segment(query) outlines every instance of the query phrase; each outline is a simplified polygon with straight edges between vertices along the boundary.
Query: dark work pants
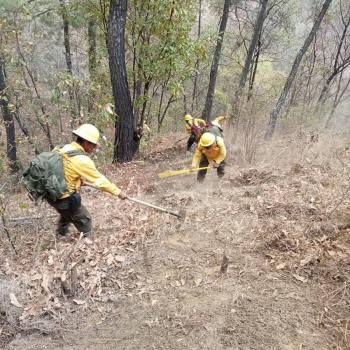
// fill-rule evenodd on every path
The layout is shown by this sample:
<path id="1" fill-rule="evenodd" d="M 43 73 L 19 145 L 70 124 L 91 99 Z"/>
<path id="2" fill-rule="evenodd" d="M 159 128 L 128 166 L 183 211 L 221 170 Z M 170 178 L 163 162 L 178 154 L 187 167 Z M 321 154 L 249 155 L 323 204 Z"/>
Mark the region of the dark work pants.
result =
<path id="1" fill-rule="evenodd" d="M 78 231 L 87 234 L 91 233 L 91 216 L 86 207 L 81 204 L 77 209 L 71 211 L 69 204 L 69 197 L 64 199 L 58 200 L 54 202 L 50 201 L 48 202 L 51 206 L 55 208 L 58 213 L 60 214 L 60 218 L 58 222 L 57 234 L 64 235 L 68 232 L 69 225 L 72 223 L 76 227 Z"/>
<path id="2" fill-rule="evenodd" d="M 191 134 L 187 142 L 187 151 L 190 151 L 192 146 L 196 141 L 196 137 L 194 133 L 191 133 Z"/>
<path id="3" fill-rule="evenodd" d="M 225 172 L 225 161 L 222 161 L 217 169 L 217 174 L 219 178 L 222 178 L 224 176 Z M 198 182 L 203 182 L 205 178 L 207 171 L 207 169 L 203 170 L 198 171 L 197 178 Z M 209 164 L 209 162 L 205 156 L 206 155 L 202 155 L 202 157 L 200 161 L 199 167 L 207 167 Z"/>

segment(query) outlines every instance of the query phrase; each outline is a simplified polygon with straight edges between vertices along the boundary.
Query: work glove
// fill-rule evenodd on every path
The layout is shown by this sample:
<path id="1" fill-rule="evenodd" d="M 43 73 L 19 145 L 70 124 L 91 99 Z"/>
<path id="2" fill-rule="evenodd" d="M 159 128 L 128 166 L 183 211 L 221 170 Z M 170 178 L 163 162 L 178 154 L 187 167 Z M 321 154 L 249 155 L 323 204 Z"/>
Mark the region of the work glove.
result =
<path id="1" fill-rule="evenodd" d="M 118 198 L 124 200 L 128 198 L 127 195 L 126 195 L 122 192 L 120 192 L 118 196 Z"/>
<path id="2" fill-rule="evenodd" d="M 213 168 L 218 168 L 219 166 L 219 164 L 214 161 L 213 162 L 212 160 L 211 165 Z"/>

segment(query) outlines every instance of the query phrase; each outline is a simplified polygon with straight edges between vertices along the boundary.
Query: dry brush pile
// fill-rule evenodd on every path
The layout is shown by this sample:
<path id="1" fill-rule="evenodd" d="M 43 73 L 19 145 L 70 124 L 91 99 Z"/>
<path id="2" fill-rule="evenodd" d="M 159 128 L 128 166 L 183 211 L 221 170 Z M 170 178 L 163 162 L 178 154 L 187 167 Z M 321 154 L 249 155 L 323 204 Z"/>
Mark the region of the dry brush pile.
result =
<path id="1" fill-rule="evenodd" d="M 257 250 L 264 254 L 272 269 L 278 270 L 287 277 L 306 285 L 310 283 L 318 286 L 319 294 L 314 297 L 323 304 L 323 312 L 315 322 L 320 326 L 332 331 L 336 336 L 335 347 L 340 348 L 347 348 L 350 337 L 349 327 L 350 319 L 350 168 L 350 152 L 341 147 L 321 151 L 309 149 L 306 158 L 283 169 L 273 167 L 271 171 L 251 169 L 233 180 L 248 185 L 245 196 L 255 199 L 245 209 L 257 217 L 259 224 L 254 229 L 258 246 Z"/>
<path id="2" fill-rule="evenodd" d="M 151 210 L 100 192 L 90 188 L 84 188 L 82 196 L 85 204 L 92 213 L 95 231 L 93 239 L 81 239 L 73 226 L 68 237 L 57 240 L 54 233 L 57 215 L 45 202 L 38 208 L 28 201 L 25 193 L 14 194 L 4 188 L 3 205 L 3 222 L 1 226 L 0 263 L 0 344 L 7 344 L 17 333 L 26 334 L 33 332 L 40 332 L 44 334 L 58 334 L 66 328 L 67 315 L 83 308 L 88 309 L 95 302 L 105 304 L 118 302 L 137 286 L 139 278 L 130 266 L 133 252 L 141 246 L 145 237 L 156 232 L 159 214 Z M 137 197 L 142 196 L 142 192 L 153 193 L 150 179 L 154 176 L 152 169 L 142 169 L 141 163 L 134 163 L 112 170 L 104 169 L 128 194 Z M 173 219 L 168 217 L 163 222 L 164 226 Z M 106 312 L 106 307 L 100 306 L 99 311 Z"/>

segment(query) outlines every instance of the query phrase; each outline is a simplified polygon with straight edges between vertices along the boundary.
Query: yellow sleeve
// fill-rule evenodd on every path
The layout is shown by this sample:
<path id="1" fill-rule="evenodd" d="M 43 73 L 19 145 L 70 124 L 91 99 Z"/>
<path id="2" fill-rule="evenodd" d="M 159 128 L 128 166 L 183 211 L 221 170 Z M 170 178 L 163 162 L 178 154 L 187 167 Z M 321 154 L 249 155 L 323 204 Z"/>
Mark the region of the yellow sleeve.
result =
<path id="1" fill-rule="evenodd" d="M 121 191 L 116 185 L 112 183 L 103 175 L 97 170 L 95 165 L 93 161 L 87 156 L 77 156 L 75 158 L 79 158 L 80 162 L 76 166 L 76 172 L 84 179 L 89 183 L 100 190 L 106 192 L 116 195 L 119 195 Z"/>
<path id="2" fill-rule="evenodd" d="M 192 167 L 198 168 L 196 167 L 198 167 L 202 156 L 202 152 L 199 150 L 199 146 L 197 146 L 197 147 L 192 160 Z"/>
<path id="3" fill-rule="evenodd" d="M 226 148 L 223 139 L 221 137 L 217 137 L 217 144 L 219 148 L 219 154 L 215 160 L 216 163 L 219 164 L 225 159 L 226 155 Z"/>

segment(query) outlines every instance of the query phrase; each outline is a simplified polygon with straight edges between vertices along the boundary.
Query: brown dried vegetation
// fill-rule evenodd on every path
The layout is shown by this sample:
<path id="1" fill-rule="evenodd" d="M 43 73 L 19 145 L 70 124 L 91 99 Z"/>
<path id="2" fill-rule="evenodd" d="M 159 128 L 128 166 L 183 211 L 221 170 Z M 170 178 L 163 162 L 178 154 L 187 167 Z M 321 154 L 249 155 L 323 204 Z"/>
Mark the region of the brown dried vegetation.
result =
<path id="1" fill-rule="evenodd" d="M 84 202 L 93 213 L 96 233 L 94 239 L 80 239 L 73 229 L 69 237 L 59 241 L 55 240 L 53 213 L 45 203 L 39 210 L 27 204 L 23 193 L 9 195 L 5 201 L 6 224 L 19 255 L 14 254 L 4 232 L 0 247 L 0 310 L 1 344 L 7 344 L 20 332 L 22 336 L 39 332 L 53 338 L 63 337 L 60 344 L 74 342 L 74 332 L 67 336 L 72 320 L 93 320 L 102 326 L 99 336 L 107 348 L 118 342 L 121 347 L 132 348 L 132 336 L 147 347 L 166 348 L 220 348 L 283 349 L 302 344 L 308 348 L 349 349 L 350 291 L 350 237 L 348 229 L 350 201 L 349 151 L 344 151 L 339 140 L 335 148 L 325 137 L 312 145 L 299 139 L 286 144 L 262 145 L 261 160 L 254 168 L 242 168 L 232 162 L 223 181 L 218 184 L 214 173 L 209 173 L 204 186 L 197 186 L 192 175 L 160 181 L 156 179 L 156 172 L 190 163 L 188 159 L 176 155 L 184 144 L 174 147 L 165 142 L 151 155 L 145 155 L 145 163 L 136 162 L 116 168 L 105 167 L 105 171 L 130 194 L 170 208 L 186 208 L 187 214 L 184 222 L 89 189 L 83 189 Z M 285 148 L 282 160 L 271 155 L 272 163 L 263 158 L 270 146 L 279 155 L 278 146 Z M 96 334 L 89 328 L 87 334 Z"/>

